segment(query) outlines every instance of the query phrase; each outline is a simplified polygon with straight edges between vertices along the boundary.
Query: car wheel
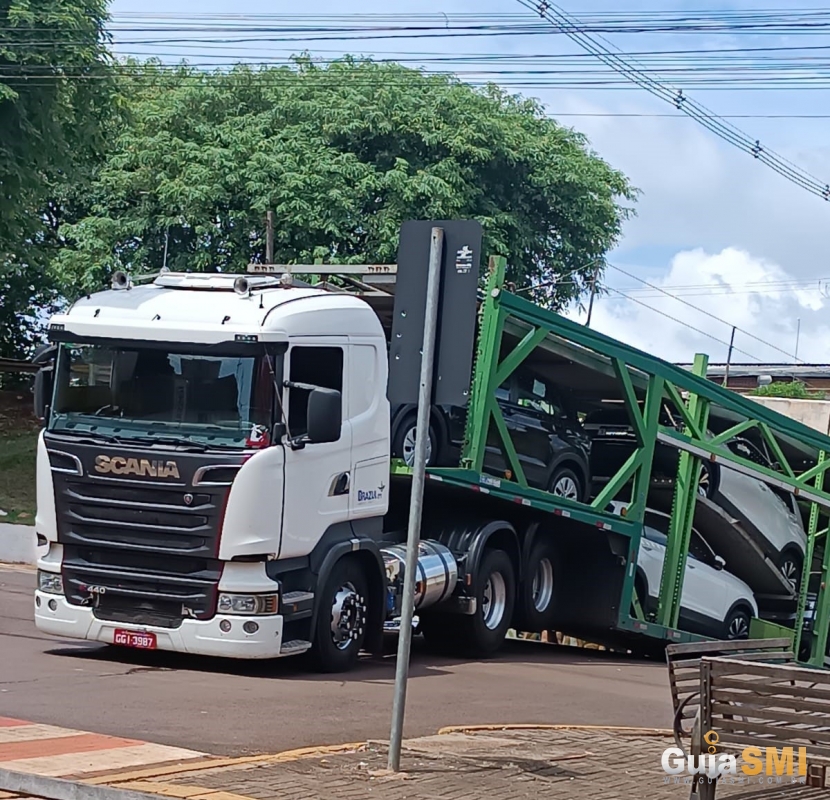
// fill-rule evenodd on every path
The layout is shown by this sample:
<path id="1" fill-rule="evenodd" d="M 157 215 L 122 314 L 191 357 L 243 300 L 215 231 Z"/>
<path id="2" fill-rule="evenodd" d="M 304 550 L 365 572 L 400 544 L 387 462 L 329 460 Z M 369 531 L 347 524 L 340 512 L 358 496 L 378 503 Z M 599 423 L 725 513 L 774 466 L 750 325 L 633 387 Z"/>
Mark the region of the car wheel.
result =
<path id="1" fill-rule="evenodd" d="M 698 483 L 698 493 L 702 496 L 712 500 L 716 490 L 717 477 L 713 468 L 708 464 L 703 462 Z"/>
<path id="2" fill-rule="evenodd" d="M 335 564 L 325 585 L 317 612 L 316 626 L 311 656 L 315 668 L 322 672 L 330 673 L 348 671 L 355 665 L 366 635 L 368 582 L 362 566 L 355 559 L 346 557 Z"/>
<path id="3" fill-rule="evenodd" d="M 555 553 L 553 547 L 547 542 L 538 540 L 533 547 L 526 563 L 525 578 L 522 584 L 520 596 L 520 612 L 517 624 L 517 629 L 533 632 L 548 630 L 553 623 L 555 587 Z"/>
<path id="4" fill-rule="evenodd" d="M 573 469 L 566 467 L 560 467 L 554 471 L 549 484 L 549 491 L 556 496 L 579 502 L 583 501 L 584 491 L 581 480 Z"/>
<path id="5" fill-rule="evenodd" d="M 473 656 L 484 657 L 491 655 L 501 647 L 512 620 L 515 603 L 515 575 L 513 565 L 507 553 L 502 550 L 493 549 L 486 551 L 480 563 L 476 579 L 477 590 L 476 597 L 476 610 L 474 614 L 459 616 L 458 620 L 459 632 L 466 652 Z"/>
<path id="6" fill-rule="evenodd" d="M 737 608 L 731 612 L 724 625 L 724 638 L 728 640 L 740 640 L 749 638 L 750 615 L 745 608 Z"/>
<path id="7" fill-rule="evenodd" d="M 395 456 L 403 459 L 406 465 L 410 468 L 414 467 L 415 451 L 417 439 L 417 419 L 415 415 L 410 415 L 398 429 L 392 449 Z M 432 466 L 438 461 L 439 442 L 434 426 L 430 424 L 429 431 L 429 437 L 426 449 L 426 466 Z"/>
<path id="8" fill-rule="evenodd" d="M 800 588 L 802 578 L 803 566 L 803 556 L 799 553 L 792 551 L 786 551 L 781 554 L 778 564 L 780 570 L 783 575 L 792 588 L 793 592 L 797 594 Z"/>

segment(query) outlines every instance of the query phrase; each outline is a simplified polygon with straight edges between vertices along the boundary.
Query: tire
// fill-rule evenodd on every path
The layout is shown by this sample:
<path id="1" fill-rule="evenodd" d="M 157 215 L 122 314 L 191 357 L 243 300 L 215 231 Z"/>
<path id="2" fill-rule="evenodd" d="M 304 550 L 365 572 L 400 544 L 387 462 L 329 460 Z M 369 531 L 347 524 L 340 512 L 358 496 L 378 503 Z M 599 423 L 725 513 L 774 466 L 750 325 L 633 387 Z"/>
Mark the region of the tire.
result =
<path id="1" fill-rule="evenodd" d="M 474 614 L 459 616 L 457 621 L 459 638 L 467 654 L 477 657 L 487 657 L 496 652 L 501 646 L 512 621 L 516 596 L 516 583 L 513 565 L 507 553 L 502 550 L 493 549 L 485 551 L 479 566 L 476 577 L 476 610 Z"/>
<path id="2" fill-rule="evenodd" d="M 778 566 L 785 578 L 793 588 L 794 593 L 798 593 L 800 589 L 802 578 L 804 557 L 800 552 L 793 550 L 786 550 L 779 555 Z"/>
<path id="3" fill-rule="evenodd" d="M 402 458 L 408 467 L 412 468 L 414 464 L 414 449 L 416 438 L 417 416 L 411 413 L 398 428 L 392 446 L 393 457 Z M 426 466 L 433 466 L 438 463 L 440 454 L 440 444 L 437 432 L 432 422 L 429 428 L 429 442 L 427 448 Z"/>
<path id="4" fill-rule="evenodd" d="M 742 606 L 732 610 L 724 624 L 723 633 L 723 638 L 727 640 L 734 640 L 749 639 L 750 612 Z"/>
<path id="5" fill-rule="evenodd" d="M 539 632 L 551 629 L 555 611 L 555 551 L 549 543 L 542 541 L 537 541 L 531 550 L 524 572 L 526 577 L 521 586 L 516 628 L 523 631 Z"/>
<path id="6" fill-rule="evenodd" d="M 713 465 L 703 462 L 698 484 L 698 493 L 702 496 L 710 500 L 714 498 L 718 488 L 718 474 L 717 470 Z"/>
<path id="7" fill-rule="evenodd" d="M 317 611 L 316 623 L 311 652 L 312 665 L 320 672 L 332 673 L 350 671 L 355 665 L 366 636 L 367 622 L 366 600 L 368 593 L 368 582 L 362 566 L 353 558 L 345 557 L 335 564 L 325 584 Z M 340 625 L 337 624 L 336 614 L 339 610 Z"/>
<path id="8" fill-rule="evenodd" d="M 585 491 L 582 480 L 572 468 L 563 466 L 555 469 L 549 482 L 549 490 L 552 494 L 579 502 L 583 501 Z"/>
<path id="9" fill-rule="evenodd" d="M 634 587 L 638 599 L 645 619 L 648 619 L 648 604 L 649 600 L 646 583 L 644 577 L 638 573 L 635 579 Z M 635 619 L 637 618 L 635 612 L 633 601 L 632 602 L 630 610 L 630 616 Z"/>

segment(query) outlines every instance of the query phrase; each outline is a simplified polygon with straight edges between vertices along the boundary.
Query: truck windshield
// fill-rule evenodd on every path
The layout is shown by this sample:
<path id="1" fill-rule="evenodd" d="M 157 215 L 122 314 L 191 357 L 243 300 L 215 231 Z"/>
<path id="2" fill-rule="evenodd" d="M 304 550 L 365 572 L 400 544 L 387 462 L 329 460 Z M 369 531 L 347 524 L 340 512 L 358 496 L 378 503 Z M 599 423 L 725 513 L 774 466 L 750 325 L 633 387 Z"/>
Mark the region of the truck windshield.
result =
<path id="1" fill-rule="evenodd" d="M 272 403 L 278 364 L 273 356 L 219 356 L 188 353 L 186 348 L 117 347 L 67 344 L 61 346 L 56 367 L 54 401 L 49 429 L 58 432 L 131 438 L 153 437 L 163 442 L 165 438 L 183 439 L 196 445 L 233 447 L 260 446 L 266 442 L 272 421 Z"/>

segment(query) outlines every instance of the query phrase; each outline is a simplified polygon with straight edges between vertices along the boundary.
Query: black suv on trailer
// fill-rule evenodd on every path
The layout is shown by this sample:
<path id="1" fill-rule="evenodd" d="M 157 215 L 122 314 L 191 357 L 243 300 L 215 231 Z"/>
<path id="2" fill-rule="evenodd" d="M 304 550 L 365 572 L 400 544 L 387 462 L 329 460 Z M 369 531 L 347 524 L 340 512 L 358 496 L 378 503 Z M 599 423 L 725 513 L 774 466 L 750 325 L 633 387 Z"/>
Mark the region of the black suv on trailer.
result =
<path id="1" fill-rule="evenodd" d="M 529 485 L 575 500 L 587 501 L 591 483 L 589 468 L 590 441 L 577 416 L 564 395 L 556 391 L 549 381 L 526 369 L 518 368 L 496 392 L 497 400 Z M 458 466 L 463 443 L 467 414 L 466 406 L 433 406 L 427 451 L 427 466 Z M 407 403 L 392 410 L 392 456 L 403 459 L 409 466 L 413 465 L 416 436 L 416 406 Z M 495 425 L 490 426 L 484 465 L 484 471 L 503 475 L 510 468 L 500 449 Z"/>

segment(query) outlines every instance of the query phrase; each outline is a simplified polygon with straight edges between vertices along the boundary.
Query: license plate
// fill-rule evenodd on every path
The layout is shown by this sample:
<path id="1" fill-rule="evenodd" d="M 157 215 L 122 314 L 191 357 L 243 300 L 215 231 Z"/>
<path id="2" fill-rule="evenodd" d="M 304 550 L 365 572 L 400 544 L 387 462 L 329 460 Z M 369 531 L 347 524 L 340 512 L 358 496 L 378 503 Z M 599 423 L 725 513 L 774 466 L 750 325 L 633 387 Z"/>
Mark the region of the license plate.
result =
<path id="1" fill-rule="evenodd" d="M 114 633 L 114 637 L 113 644 L 142 649 L 155 649 L 157 646 L 156 634 L 152 633 L 131 631 L 116 629 Z"/>

